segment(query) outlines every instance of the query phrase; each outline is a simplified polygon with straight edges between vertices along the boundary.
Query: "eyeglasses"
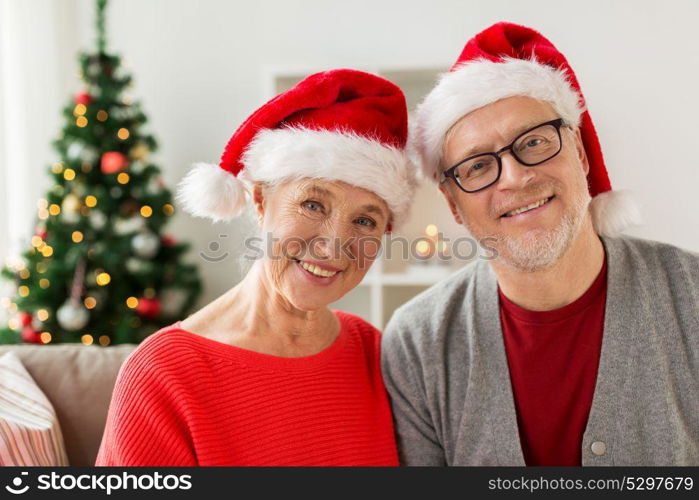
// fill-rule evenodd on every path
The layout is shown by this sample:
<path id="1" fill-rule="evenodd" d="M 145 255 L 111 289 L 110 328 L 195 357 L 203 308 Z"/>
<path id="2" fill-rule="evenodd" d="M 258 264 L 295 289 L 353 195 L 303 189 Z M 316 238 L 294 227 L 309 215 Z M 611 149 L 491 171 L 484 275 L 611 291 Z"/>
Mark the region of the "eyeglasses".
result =
<path id="1" fill-rule="evenodd" d="M 460 161 L 443 172 L 440 179 L 440 184 L 446 182 L 447 178 L 452 178 L 461 190 L 468 193 L 474 193 L 488 188 L 499 180 L 502 170 L 501 155 L 508 150 L 520 164 L 527 166 L 534 166 L 545 162 L 556 156 L 561 151 L 562 143 L 560 130 L 561 126 L 568 126 L 563 119 L 559 118 L 538 125 L 518 135 L 511 144 L 502 148 L 495 152 L 476 154 Z"/>

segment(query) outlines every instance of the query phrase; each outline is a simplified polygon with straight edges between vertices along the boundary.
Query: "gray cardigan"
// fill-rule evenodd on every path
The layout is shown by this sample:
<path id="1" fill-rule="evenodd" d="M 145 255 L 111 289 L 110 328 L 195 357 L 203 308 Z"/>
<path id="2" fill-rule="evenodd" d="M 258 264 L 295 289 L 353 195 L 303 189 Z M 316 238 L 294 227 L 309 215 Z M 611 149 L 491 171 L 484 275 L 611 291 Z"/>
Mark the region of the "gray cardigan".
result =
<path id="1" fill-rule="evenodd" d="M 582 444 L 582 465 L 699 465 L 699 255 L 665 244 L 626 237 L 603 238 L 608 264 L 608 283 L 602 349 L 592 406 Z M 407 465 L 524 465 L 506 356 L 501 330 L 496 277 L 487 261 L 473 263 L 409 301 L 395 312 L 384 333 L 382 343 L 382 368 L 386 386 L 391 397 L 401 462 Z"/>

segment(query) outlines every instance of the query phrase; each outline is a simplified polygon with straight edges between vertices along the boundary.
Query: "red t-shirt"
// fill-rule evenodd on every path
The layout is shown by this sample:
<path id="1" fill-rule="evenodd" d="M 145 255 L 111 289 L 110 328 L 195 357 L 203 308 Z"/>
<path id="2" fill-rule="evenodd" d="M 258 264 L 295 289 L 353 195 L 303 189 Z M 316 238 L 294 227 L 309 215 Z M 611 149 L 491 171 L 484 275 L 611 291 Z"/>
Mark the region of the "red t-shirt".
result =
<path id="1" fill-rule="evenodd" d="M 516 305 L 500 292 L 500 315 L 516 409 L 522 451 L 527 465 L 552 466 L 581 465 L 581 445 L 593 398 L 602 343 L 607 284 L 606 254 L 603 266 L 590 288 L 579 298 L 566 306 L 551 311 L 530 311 Z"/>
<path id="2" fill-rule="evenodd" d="M 179 321 L 149 336 L 126 360 L 118 375 L 96 464 L 102 466 L 394 466 L 398 463 L 391 412 L 380 369 L 380 332 L 369 323 L 349 313 L 334 311 L 341 322 L 341 333 L 330 347 L 314 355 L 292 358 L 262 354 L 230 345 L 183 330 Z"/>

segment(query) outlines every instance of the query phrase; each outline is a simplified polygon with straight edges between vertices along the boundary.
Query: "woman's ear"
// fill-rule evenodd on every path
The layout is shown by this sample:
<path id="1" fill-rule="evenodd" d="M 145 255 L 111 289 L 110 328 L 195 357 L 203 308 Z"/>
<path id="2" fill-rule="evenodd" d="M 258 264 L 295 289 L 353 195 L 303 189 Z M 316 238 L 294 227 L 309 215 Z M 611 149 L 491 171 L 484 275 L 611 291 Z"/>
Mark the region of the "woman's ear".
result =
<path id="1" fill-rule="evenodd" d="M 255 182 L 253 185 L 253 201 L 256 210 L 258 221 L 261 226 L 264 216 L 265 206 L 264 187 L 263 183 Z"/>

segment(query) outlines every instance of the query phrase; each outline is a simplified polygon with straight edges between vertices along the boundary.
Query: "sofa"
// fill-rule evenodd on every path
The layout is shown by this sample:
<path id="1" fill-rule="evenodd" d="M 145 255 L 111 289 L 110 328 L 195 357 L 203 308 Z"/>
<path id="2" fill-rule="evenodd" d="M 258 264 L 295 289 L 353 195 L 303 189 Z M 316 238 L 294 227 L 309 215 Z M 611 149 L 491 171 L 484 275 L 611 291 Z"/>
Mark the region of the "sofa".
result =
<path id="1" fill-rule="evenodd" d="M 96 459 L 105 425 L 108 408 L 119 369 L 128 356 L 137 346 L 136 344 L 125 344 L 106 347 L 76 344 L 38 345 L 0 345 L 0 357 L 9 351 L 14 351 L 36 383 L 53 405 L 61 427 L 70 466 L 93 466 Z"/>

